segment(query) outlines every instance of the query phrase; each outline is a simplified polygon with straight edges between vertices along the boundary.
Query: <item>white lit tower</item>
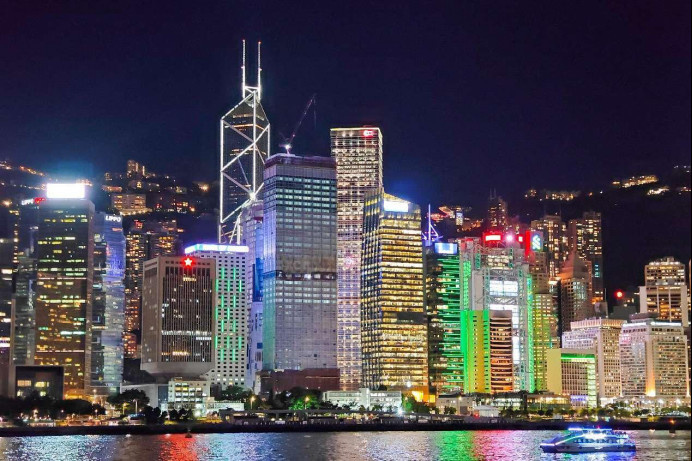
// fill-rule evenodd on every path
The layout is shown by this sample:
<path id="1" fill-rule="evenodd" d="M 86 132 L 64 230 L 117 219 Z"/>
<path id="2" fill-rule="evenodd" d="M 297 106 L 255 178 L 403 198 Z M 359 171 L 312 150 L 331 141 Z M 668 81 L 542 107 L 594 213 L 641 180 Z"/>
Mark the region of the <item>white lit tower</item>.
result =
<path id="1" fill-rule="evenodd" d="M 243 41 L 242 62 L 242 100 L 220 119 L 220 192 L 219 239 L 221 243 L 239 242 L 241 229 L 240 222 L 240 212 L 244 206 L 259 197 L 263 184 L 263 175 L 264 163 L 269 155 L 270 143 L 270 125 L 261 103 L 261 43 L 258 43 L 257 54 L 257 86 L 248 86 L 246 78 L 246 64 L 245 41 Z"/>

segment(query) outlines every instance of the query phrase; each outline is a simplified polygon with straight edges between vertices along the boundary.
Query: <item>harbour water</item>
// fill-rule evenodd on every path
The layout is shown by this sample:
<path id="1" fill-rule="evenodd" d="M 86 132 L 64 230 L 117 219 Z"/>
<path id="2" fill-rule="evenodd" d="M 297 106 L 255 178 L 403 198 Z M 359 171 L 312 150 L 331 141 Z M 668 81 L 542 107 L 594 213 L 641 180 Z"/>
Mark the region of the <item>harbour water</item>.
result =
<path id="1" fill-rule="evenodd" d="M 665 431 L 629 431 L 638 448 L 637 453 L 621 453 L 570 455 L 543 454 L 538 445 L 542 441 L 560 433 L 555 431 L 417 431 L 413 432 L 376 432 L 197 434 L 187 439 L 184 434 L 147 436 L 104 436 L 0 437 L 0 460 L 44 461 L 111 460 L 136 461 L 174 460 L 189 461 L 222 460 L 390 460 L 394 461 L 417 460 L 504 460 L 519 461 L 542 460 L 604 461 L 635 460 L 669 461 L 690 460 L 690 432 L 682 430 L 673 435 Z"/>

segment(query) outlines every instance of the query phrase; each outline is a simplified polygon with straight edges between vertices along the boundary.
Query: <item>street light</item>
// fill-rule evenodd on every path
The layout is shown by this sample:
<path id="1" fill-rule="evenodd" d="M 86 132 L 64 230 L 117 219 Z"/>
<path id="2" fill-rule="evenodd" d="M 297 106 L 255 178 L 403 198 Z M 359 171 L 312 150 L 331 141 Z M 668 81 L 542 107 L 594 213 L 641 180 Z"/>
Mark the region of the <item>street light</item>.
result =
<path id="1" fill-rule="evenodd" d="M 305 403 L 304 407 L 305 411 L 307 409 L 307 405 L 310 400 L 310 398 L 311 397 L 307 396 L 305 398 Z"/>
<path id="2" fill-rule="evenodd" d="M 255 396 L 251 396 L 250 401 L 250 410 L 254 409 L 253 408 L 253 403 L 256 398 Z"/>

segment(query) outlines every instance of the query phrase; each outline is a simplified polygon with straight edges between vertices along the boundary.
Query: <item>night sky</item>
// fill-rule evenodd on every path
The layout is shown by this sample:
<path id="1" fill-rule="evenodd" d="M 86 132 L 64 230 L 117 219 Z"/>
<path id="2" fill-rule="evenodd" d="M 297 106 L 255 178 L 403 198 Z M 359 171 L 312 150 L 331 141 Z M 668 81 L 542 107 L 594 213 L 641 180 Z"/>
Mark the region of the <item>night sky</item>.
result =
<path id="1" fill-rule="evenodd" d="M 127 158 L 139 159 L 155 170 L 206 180 L 215 179 L 218 160 L 218 120 L 240 97 L 240 39 L 263 42 L 264 105 L 273 126 L 274 152 L 278 151 L 279 133 L 289 134 L 311 94 L 318 93 L 316 128 L 311 114 L 297 135 L 295 153 L 329 155 L 329 127 L 368 123 L 383 127 L 385 148 L 385 185 L 388 191 L 419 202 L 481 204 L 491 188 L 510 198 L 529 188 L 591 188 L 629 174 L 666 171 L 679 163 L 690 163 L 690 1 L 613 2 L 315 2 L 209 1 L 195 2 L 168 1 L 148 2 L 1 2 L 0 9 L 0 156 L 41 169 L 96 175 L 105 170 L 123 170 Z"/>

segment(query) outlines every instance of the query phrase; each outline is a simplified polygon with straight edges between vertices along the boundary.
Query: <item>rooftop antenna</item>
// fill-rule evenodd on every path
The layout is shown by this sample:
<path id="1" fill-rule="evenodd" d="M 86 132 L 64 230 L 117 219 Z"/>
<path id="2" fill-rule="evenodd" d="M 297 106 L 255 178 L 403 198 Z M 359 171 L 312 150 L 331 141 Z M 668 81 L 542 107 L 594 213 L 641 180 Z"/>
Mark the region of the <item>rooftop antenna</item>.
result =
<path id="1" fill-rule="evenodd" d="M 242 75 L 242 91 L 243 97 L 245 96 L 246 84 L 246 65 L 245 67 L 246 61 L 246 41 L 242 39 L 242 63 L 241 67 Z"/>
<path id="2" fill-rule="evenodd" d="M 257 74 L 257 86 L 258 100 L 261 100 L 261 70 L 262 72 L 261 63 L 261 42 L 262 41 L 258 42 L 258 46 L 257 51 L 258 49 L 257 60 L 257 65 L 258 69 Z"/>
<path id="3" fill-rule="evenodd" d="M 427 231 L 423 233 L 423 238 L 427 246 L 431 245 L 435 241 L 440 240 L 440 236 L 435 228 L 432 223 L 431 214 L 431 206 L 432 205 L 428 204 Z"/>

